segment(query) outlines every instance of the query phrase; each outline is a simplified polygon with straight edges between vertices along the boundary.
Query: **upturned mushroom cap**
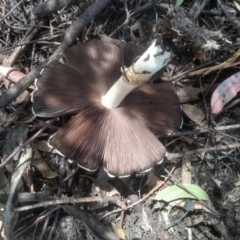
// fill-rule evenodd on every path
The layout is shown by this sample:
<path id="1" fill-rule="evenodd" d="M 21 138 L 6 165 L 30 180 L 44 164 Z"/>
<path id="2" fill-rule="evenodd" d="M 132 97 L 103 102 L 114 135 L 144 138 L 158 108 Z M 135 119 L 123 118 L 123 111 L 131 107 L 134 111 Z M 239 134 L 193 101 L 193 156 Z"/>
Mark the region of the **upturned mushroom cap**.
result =
<path id="1" fill-rule="evenodd" d="M 163 158 L 166 151 L 164 147 L 155 135 L 164 136 L 179 129 L 182 119 L 179 100 L 172 83 L 145 84 L 130 92 L 117 108 L 109 109 L 102 105 L 101 99 L 122 74 L 121 68 L 130 66 L 136 58 L 144 52 L 145 48 L 133 44 L 121 43 L 117 46 L 99 41 L 93 41 L 73 46 L 65 51 L 60 62 L 53 61 L 43 70 L 41 76 L 36 82 L 36 89 L 32 95 L 33 111 L 39 117 L 56 117 L 72 113 L 76 114 L 50 138 L 49 143 L 61 153 L 70 159 L 76 161 L 82 167 L 91 171 L 97 170 L 102 163 L 109 174 L 118 176 L 129 175 L 135 172 L 141 172 L 149 169 Z"/>

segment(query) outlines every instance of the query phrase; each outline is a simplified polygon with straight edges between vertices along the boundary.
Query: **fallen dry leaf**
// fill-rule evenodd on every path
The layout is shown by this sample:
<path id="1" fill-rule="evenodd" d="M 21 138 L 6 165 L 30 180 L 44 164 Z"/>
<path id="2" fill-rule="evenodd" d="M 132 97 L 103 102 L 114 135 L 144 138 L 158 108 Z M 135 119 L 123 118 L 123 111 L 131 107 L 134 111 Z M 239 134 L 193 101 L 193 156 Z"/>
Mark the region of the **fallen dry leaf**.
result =
<path id="1" fill-rule="evenodd" d="M 206 117 L 203 111 L 197 107 L 193 105 L 188 104 L 184 104 L 182 105 L 183 111 L 193 122 L 194 122 L 200 126 L 204 125 L 204 121 Z"/>
<path id="2" fill-rule="evenodd" d="M 46 140 L 37 140 L 39 141 L 35 141 L 35 145 L 38 150 L 45 152 L 57 154 L 58 153 L 55 148 L 50 148 L 49 145 L 48 145 Z"/>
<path id="3" fill-rule="evenodd" d="M 199 94 L 201 93 L 201 89 L 200 88 L 196 88 L 189 86 L 184 86 L 183 88 L 181 87 L 177 87 L 178 95 L 179 93 L 179 98 L 181 103 L 187 103 L 193 101 L 199 100 Z"/>
<path id="4" fill-rule="evenodd" d="M 149 172 L 148 178 L 146 184 L 145 182 L 145 186 L 146 186 L 150 189 L 152 189 L 157 186 L 163 183 L 163 181 L 158 177 L 151 171 L 152 172 Z"/>
<path id="5" fill-rule="evenodd" d="M 45 177 L 50 179 L 55 177 L 59 175 L 58 174 L 52 171 L 47 164 L 38 151 L 35 145 L 36 144 L 32 144 L 32 146 L 34 150 L 33 159 L 32 157 L 32 162 L 39 171 L 41 172 L 44 177 L 45 175 Z"/>
<path id="6" fill-rule="evenodd" d="M 228 78 L 219 85 L 215 90 L 212 95 L 211 102 L 211 114 L 216 115 L 220 113 L 225 105 L 235 97 L 240 90 L 240 72 L 237 73 Z"/>
<path id="7" fill-rule="evenodd" d="M 125 240 L 126 238 L 124 231 L 120 226 L 114 223 L 111 223 L 112 227 L 112 228 L 114 232 L 121 240 Z"/>
<path id="8" fill-rule="evenodd" d="M 185 142 L 189 144 L 190 145 L 192 145 L 194 141 L 194 139 L 187 136 L 181 136 L 180 139 Z"/>

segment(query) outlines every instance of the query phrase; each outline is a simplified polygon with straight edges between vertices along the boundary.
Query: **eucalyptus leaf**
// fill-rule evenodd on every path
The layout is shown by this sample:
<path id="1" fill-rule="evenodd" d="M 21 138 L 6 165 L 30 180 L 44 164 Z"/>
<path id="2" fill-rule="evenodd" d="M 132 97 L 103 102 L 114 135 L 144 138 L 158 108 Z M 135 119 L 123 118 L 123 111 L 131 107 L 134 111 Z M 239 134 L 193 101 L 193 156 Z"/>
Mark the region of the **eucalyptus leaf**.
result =
<path id="1" fill-rule="evenodd" d="M 184 184 L 180 185 L 174 185 L 166 188 L 161 191 L 160 190 L 154 198 L 154 200 L 161 200 L 167 202 L 169 202 L 174 201 L 178 199 L 197 199 L 205 201 L 209 201 L 210 200 L 208 195 L 203 189 L 196 185 L 192 184 Z"/>
<path id="2" fill-rule="evenodd" d="M 180 6 L 183 2 L 185 0 L 176 0 L 175 6 L 176 8 Z"/>
<path id="3" fill-rule="evenodd" d="M 211 98 L 211 113 L 212 115 L 216 115 L 220 113 L 223 109 L 225 105 L 231 101 L 240 91 L 240 72 L 238 72 L 226 79 L 220 84 L 218 86 L 214 91 Z"/>

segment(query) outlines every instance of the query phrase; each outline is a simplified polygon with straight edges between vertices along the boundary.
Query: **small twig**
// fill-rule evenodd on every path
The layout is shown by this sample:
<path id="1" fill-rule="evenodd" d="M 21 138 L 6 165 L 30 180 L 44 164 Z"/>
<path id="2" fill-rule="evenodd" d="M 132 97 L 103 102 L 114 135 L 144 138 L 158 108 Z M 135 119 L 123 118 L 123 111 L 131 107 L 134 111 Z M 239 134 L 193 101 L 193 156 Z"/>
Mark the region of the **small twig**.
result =
<path id="1" fill-rule="evenodd" d="M 204 75 L 208 74 L 210 72 L 206 72 L 207 70 L 211 68 L 212 67 L 208 67 L 205 66 L 208 66 L 214 63 L 219 62 L 223 59 L 221 58 L 217 58 L 219 59 L 212 60 L 198 66 L 191 69 L 189 69 L 174 76 L 170 78 L 166 77 L 161 77 L 161 80 L 166 81 L 173 81 L 177 82 L 183 78 L 187 76 Z M 227 68 L 239 65 L 240 63 L 240 62 L 235 62 L 224 68 Z M 220 70 L 217 68 L 213 70 Z M 206 67 L 204 68 L 202 67 Z"/>
<path id="2" fill-rule="evenodd" d="M 37 27 L 31 27 L 29 31 L 26 34 L 22 40 L 22 42 L 27 42 L 33 39 L 36 35 L 41 29 L 42 25 L 43 26 L 45 22 L 44 20 L 38 23 L 39 26 Z M 23 45 L 18 47 L 17 47 L 10 56 L 7 61 L 10 66 L 13 66 L 20 55 L 27 46 L 28 45 Z"/>
<path id="3" fill-rule="evenodd" d="M 3 94 L 0 98 L 0 109 L 4 108 L 20 95 L 23 91 L 27 89 L 33 83 L 35 78 L 38 78 L 41 70 L 46 66 L 48 62 L 54 60 L 58 60 L 62 52 L 69 47 L 74 44 L 74 43 L 79 36 L 82 31 L 88 23 L 92 22 L 96 15 L 106 7 L 110 0 L 97 0 L 91 4 L 84 12 L 67 30 L 64 38 L 61 44 L 55 51 L 50 58 L 43 62 L 41 65 L 34 69 L 17 83 L 15 84 Z"/>
<path id="4" fill-rule="evenodd" d="M 39 237 L 39 240 L 43 240 L 43 238 L 46 234 L 48 226 L 50 219 L 50 218 L 52 214 L 49 214 L 45 220 L 43 226 L 42 230 L 41 228 L 41 233 Z"/>
<path id="5" fill-rule="evenodd" d="M 57 14 L 58 11 L 67 6 L 69 7 L 74 4 L 78 5 L 76 4 L 80 1 L 78 0 L 72 0 L 68 1 L 64 0 L 49 0 L 42 3 L 37 4 L 39 5 L 34 6 L 33 11 L 32 11 L 35 16 L 39 18 L 47 17 L 53 13 Z"/>
<path id="6" fill-rule="evenodd" d="M 195 155 L 199 153 L 211 152 L 216 151 L 224 151 L 232 149 L 239 148 L 240 146 L 240 144 L 238 143 L 236 144 L 232 144 L 225 146 L 218 146 L 206 148 L 203 148 L 194 150 L 181 153 L 168 153 L 166 154 L 166 158 L 169 160 L 171 160 L 179 158 L 190 155 Z"/>
<path id="7" fill-rule="evenodd" d="M 30 138 L 23 144 L 17 148 L 16 147 L 15 151 L 11 154 L 5 159 L 3 161 L 0 165 L 0 168 L 4 167 L 13 157 L 29 144 L 33 142 L 41 133 L 55 121 L 57 120 L 57 118 L 53 118 L 52 120 L 46 122 L 44 126 L 35 134 Z"/>
<path id="8" fill-rule="evenodd" d="M 200 14 L 207 4 L 208 4 L 209 0 L 204 0 L 202 1 L 198 1 L 194 2 L 193 6 L 191 7 L 190 12 L 189 12 L 192 17 L 193 15 L 193 19 L 196 20 Z"/>
<path id="9" fill-rule="evenodd" d="M 169 137 L 174 137 L 190 135 L 190 136 L 197 135 L 205 133 L 220 131 L 222 131 L 236 129 L 240 128 L 240 124 L 238 124 L 234 125 L 224 126 L 212 128 L 204 128 L 195 130 L 185 131 L 174 133 L 170 135 L 166 136 Z"/>
<path id="10" fill-rule="evenodd" d="M 223 5 L 225 4 L 222 4 L 221 0 L 217 0 L 218 7 L 220 7 L 225 16 L 228 20 L 229 21 L 231 21 L 232 22 L 234 18 L 233 15 L 228 12 L 228 9 Z"/>
<path id="11" fill-rule="evenodd" d="M 55 238 L 53 236 L 56 231 L 58 224 L 61 211 L 60 210 L 62 209 L 58 209 L 56 212 L 54 219 L 53 224 L 49 233 L 48 238 L 47 240 L 50 240 Z"/>
<path id="12" fill-rule="evenodd" d="M 128 1 L 124 1 L 126 14 L 126 18 L 124 22 L 108 36 L 111 38 L 112 37 L 126 25 L 130 22 L 130 19 L 135 17 L 142 12 L 154 6 L 155 4 L 156 6 L 156 2 L 155 1 L 148 3 L 147 3 L 142 6 L 141 7 L 139 3 L 138 5 L 135 10 L 134 9 L 131 13 L 128 11 L 127 2 Z"/>
<path id="13" fill-rule="evenodd" d="M 79 203 L 96 202 L 105 203 L 110 202 L 114 203 L 123 209 L 127 210 L 125 204 L 115 197 L 104 197 L 106 198 L 98 197 L 87 197 L 85 198 L 67 198 L 49 201 L 42 202 L 35 204 L 27 206 L 16 208 L 13 209 L 13 212 L 19 212 L 26 211 L 32 209 L 54 205 L 65 204 L 75 204 Z"/>
<path id="14" fill-rule="evenodd" d="M 29 41 L 23 41 L 17 44 L 13 44 L 15 45 L 4 49 L 6 52 L 6 50 L 9 51 L 17 47 L 25 46 L 34 44 L 45 43 L 45 42 L 49 45 L 52 45 L 50 44 L 55 43 L 53 44 L 58 46 L 62 43 L 57 42 L 53 43 L 55 42 L 48 42 L 51 40 L 55 38 L 63 37 L 64 35 L 64 33 L 58 33 L 60 34 L 56 34 L 51 36 L 44 37 L 37 39 L 36 39 Z M 44 41 L 44 40 L 48 40 L 48 41 Z M 0 52 L 1 54 L 1 49 Z"/>
<path id="15" fill-rule="evenodd" d="M 129 23 L 131 15 L 131 14 L 128 10 L 127 3 L 125 0 L 124 2 L 126 14 L 126 18 L 124 22 L 116 29 L 109 35 L 109 38 L 113 37 L 116 33 L 117 32 L 121 30 L 125 25 Z"/>
<path id="16" fill-rule="evenodd" d="M 4 17 L 0 19 L 0 22 L 2 22 L 7 16 L 11 14 L 13 10 L 19 6 L 23 1 L 22 0 L 16 4 L 8 13 L 3 16 Z"/>
<path id="17" fill-rule="evenodd" d="M 204 107 L 206 117 L 206 121 L 209 122 L 209 112 L 207 106 L 206 98 L 204 97 L 202 99 L 202 100 Z M 203 84 L 202 83 L 202 77 L 199 77 L 199 82 L 202 94 L 202 96 L 204 96 Z"/>
<path id="18" fill-rule="evenodd" d="M 57 199 L 55 196 L 51 196 L 40 192 L 41 193 L 35 193 L 23 192 L 21 193 L 15 193 L 13 197 L 13 202 L 16 203 L 36 202 L 42 202 Z M 5 204 L 8 198 L 9 194 L 0 194 L 0 203 Z"/>
<path id="19" fill-rule="evenodd" d="M 127 209 L 130 209 L 136 205 L 144 201 L 150 197 L 155 192 L 164 185 L 166 181 L 170 178 L 172 173 L 175 171 L 176 167 L 174 167 L 169 173 L 164 182 L 162 182 L 156 186 L 145 196 L 138 201 L 137 201 L 134 203 L 128 206 L 127 205 Z M 99 219 L 100 220 L 101 220 L 110 215 L 114 213 L 120 212 L 124 210 L 122 209 L 119 209 L 115 210 L 111 212 L 106 214 Z"/>

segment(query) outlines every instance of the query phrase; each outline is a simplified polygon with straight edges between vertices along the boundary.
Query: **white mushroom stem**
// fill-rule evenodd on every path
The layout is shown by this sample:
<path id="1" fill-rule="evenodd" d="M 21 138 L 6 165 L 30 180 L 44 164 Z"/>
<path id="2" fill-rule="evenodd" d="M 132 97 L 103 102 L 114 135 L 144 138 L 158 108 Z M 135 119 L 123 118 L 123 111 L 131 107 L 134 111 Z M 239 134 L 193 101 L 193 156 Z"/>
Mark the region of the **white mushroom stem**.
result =
<path id="1" fill-rule="evenodd" d="M 122 101 L 127 95 L 129 93 L 138 86 L 131 85 L 129 84 L 124 81 L 122 76 L 121 76 L 102 98 L 102 103 L 105 107 L 110 108 L 115 108 L 119 106 Z"/>
<path id="2" fill-rule="evenodd" d="M 128 68 L 124 70 L 122 75 L 112 87 L 108 91 L 102 98 L 102 103 L 105 107 L 110 108 L 115 108 L 119 106 L 122 101 L 132 90 L 146 82 L 149 81 L 152 76 L 159 70 L 163 67 L 171 60 L 172 54 L 170 51 L 163 50 L 160 45 L 156 45 L 156 39 L 148 49 L 144 52 L 142 56 Z"/>

